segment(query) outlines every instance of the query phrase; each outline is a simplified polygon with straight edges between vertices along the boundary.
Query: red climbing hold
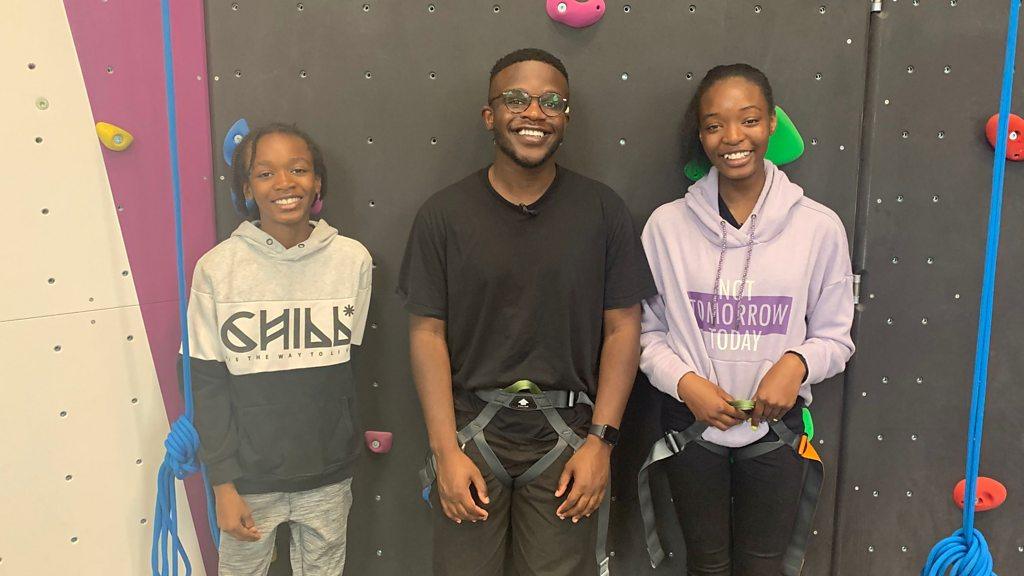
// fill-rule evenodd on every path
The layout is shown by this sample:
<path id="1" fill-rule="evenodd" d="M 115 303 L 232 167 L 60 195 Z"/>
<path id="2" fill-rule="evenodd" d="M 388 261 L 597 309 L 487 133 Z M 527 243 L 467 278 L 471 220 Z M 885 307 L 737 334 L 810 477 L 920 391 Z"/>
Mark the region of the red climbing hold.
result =
<path id="1" fill-rule="evenodd" d="M 1014 114 L 1010 114 L 1009 119 L 1007 138 L 1007 146 L 1006 155 L 1007 159 L 1014 161 L 1024 161 L 1024 119 Z M 986 137 L 991 146 L 995 148 L 997 144 L 998 114 L 995 114 L 986 122 Z"/>
<path id="2" fill-rule="evenodd" d="M 1007 497 L 1007 491 L 1004 485 L 996 480 L 985 477 L 979 477 L 977 484 L 977 492 L 976 511 L 985 511 L 995 509 L 1004 503 Z M 962 509 L 964 505 L 964 498 L 966 487 L 966 480 L 961 480 L 954 489 L 953 494 L 954 502 Z"/>
<path id="3" fill-rule="evenodd" d="M 365 441 L 367 446 L 370 451 L 379 454 L 384 454 L 389 452 L 392 446 L 393 436 L 392 432 L 378 431 L 371 431 L 367 430 L 364 434 Z"/>

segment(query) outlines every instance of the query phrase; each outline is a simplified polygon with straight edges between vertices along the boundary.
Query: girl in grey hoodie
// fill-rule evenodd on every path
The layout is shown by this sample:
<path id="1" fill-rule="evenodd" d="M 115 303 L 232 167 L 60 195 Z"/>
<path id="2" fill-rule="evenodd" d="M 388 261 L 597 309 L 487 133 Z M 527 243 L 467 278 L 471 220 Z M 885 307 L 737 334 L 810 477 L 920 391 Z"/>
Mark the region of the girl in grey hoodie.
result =
<path id="1" fill-rule="evenodd" d="M 685 138 L 696 138 L 692 150 L 707 157 L 712 167 L 709 174 L 690 187 L 685 197 L 661 206 L 651 216 L 641 236 L 659 293 L 643 303 L 640 367 L 655 388 L 668 395 L 661 414 L 663 431 L 693 431 L 694 442 L 665 462 L 675 506 L 685 537 L 689 575 L 744 576 L 788 574 L 794 569 L 782 567 L 794 541 L 805 541 L 808 518 L 798 519 L 806 458 L 786 445 L 803 434 L 802 408 L 812 401 L 811 386 L 842 371 L 855 348 L 849 335 L 854 311 L 851 264 L 845 228 L 835 212 L 809 198 L 764 156 L 776 122 L 771 88 L 763 73 L 747 64 L 715 67 L 704 77 L 688 109 Z M 754 408 L 743 410 L 739 400 L 753 400 Z M 798 572 L 803 550 L 798 548 L 795 568 Z"/>

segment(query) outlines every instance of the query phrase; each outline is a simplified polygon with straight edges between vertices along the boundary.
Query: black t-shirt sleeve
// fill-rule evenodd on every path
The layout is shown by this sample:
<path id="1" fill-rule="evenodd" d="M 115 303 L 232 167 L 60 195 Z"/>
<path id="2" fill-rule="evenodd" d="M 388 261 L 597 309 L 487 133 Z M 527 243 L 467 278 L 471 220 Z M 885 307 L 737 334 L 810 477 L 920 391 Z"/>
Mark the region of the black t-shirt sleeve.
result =
<path id="1" fill-rule="evenodd" d="M 404 300 L 405 309 L 412 314 L 446 320 L 448 307 L 447 296 L 447 275 L 444 219 L 429 201 L 420 210 L 415 219 L 409 236 L 400 271 L 397 292 Z"/>
<path id="2" fill-rule="evenodd" d="M 630 212 L 621 198 L 609 191 L 609 196 L 605 202 L 605 209 L 607 232 L 605 263 L 605 282 L 604 309 L 627 308 L 657 293 L 656 287 L 637 231 Z"/>

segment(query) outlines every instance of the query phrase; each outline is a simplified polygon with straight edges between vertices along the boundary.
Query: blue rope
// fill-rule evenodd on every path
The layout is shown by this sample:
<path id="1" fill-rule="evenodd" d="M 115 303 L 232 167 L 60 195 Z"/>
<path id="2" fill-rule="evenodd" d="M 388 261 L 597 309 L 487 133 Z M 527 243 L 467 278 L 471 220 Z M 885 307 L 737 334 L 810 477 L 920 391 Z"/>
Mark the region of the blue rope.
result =
<path id="1" fill-rule="evenodd" d="M 963 527 L 934 546 L 922 571 L 922 576 L 944 576 L 949 571 L 949 576 L 994 576 L 992 557 L 985 538 L 974 526 L 977 484 L 979 472 L 988 370 L 995 281 L 1000 230 L 1008 129 L 1020 5 L 1020 0 L 1010 0 L 1010 7 L 997 132 L 998 138 L 995 153 L 983 283 L 973 381 L 971 411 L 967 442 L 966 482 L 963 513 Z"/>
<path id="2" fill-rule="evenodd" d="M 191 563 L 178 535 L 178 523 L 175 479 L 183 479 L 198 472 L 202 473 L 208 504 L 208 518 L 214 541 L 219 545 L 214 500 L 204 466 L 198 459 L 200 440 L 193 423 L 194 412 L 187 318 L 187 304 L 184 265 L 178 143 L 170 16 L 168 0 L 161 0 L 161 13 L 163 40 L 163 53 L 174 210 L 178 299 L 183 362 L 185 413 L 174 422 L 165 441 L 166 454 L 158 473 L 156 502 L 151 553 L 151 567 L 153 576 L 179 575 L 179 563 L 183 563 L 186 576 L 190 576 L 192 571 Z"/>

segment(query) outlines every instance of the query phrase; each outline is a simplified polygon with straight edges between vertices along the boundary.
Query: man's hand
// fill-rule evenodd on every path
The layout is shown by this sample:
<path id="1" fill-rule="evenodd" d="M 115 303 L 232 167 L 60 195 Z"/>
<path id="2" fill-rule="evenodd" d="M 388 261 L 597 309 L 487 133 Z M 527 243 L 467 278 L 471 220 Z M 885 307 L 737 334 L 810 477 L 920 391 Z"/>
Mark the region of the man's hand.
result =
<path id="1" fill-rule="evenodd" d="M 779 420 L 795 404 L 800 386 L 805 376 L 806 372 L 803 364 L 795 354 L 786 352 L 779 361 L 774 364 L 761 380 L 754 398 L 755 406 L 750 418 L 753 426 L 765 421 Z"/>
<path id="2" fill-rule="evenodd" d="M 258 541 L 261 536 L 252 517 L 250 509 L 243 497 L 237 493 L 234 484 L 229 482 L 214 487 L 218 527 L 240 541 Z"/>
<path id="3" fill-rule="evenodd" d="M 584 444 L 567 462 L 560 477 L 555 496 L 562 497 L 566 492 L 571 481 L 572 488 L 563 502 L 555 512 L 560 519 L 571 518 L 574 523 L 583 517 L 589 517 L 600 505 L 604 497 L 609 479 L 611 446 L 592 435 L 588 435 Z"/>
<path id="4" fill-rule="evenodd" d="M 677 393 L 694 415 L 696 420 L 723 431 L 744 421 L 747 417 L 745 413 L 729 404 L 734 398 L 718 386 L 693 372 L 689 372 L 681 378 L 677 384 Z"/>
<path id="5" fill-rule="evenodd" d="M 471 485 L 476 491 L 482 504 L 489 504 L 486 482 L 477 466 L 458 448 L 437 455 L 437 484 L 439 500 L 446 516 L 457 523 L 467 520 L 473 522 L 487 519 L 489 513 L 476 502 L 470 489 Z"/>

